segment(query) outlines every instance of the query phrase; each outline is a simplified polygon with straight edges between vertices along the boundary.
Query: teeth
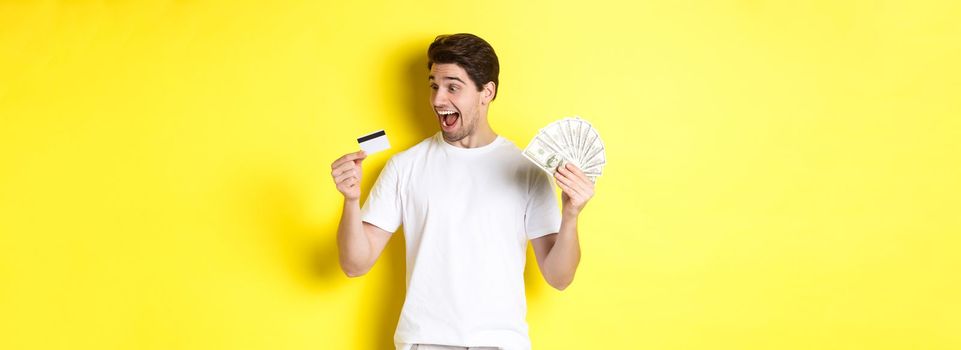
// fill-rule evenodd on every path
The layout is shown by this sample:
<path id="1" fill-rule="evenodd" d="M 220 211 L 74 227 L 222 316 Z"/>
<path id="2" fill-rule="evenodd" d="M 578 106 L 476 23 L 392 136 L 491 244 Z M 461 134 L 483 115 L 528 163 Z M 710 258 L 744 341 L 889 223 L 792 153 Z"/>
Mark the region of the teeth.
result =
<path id="1" fill-rule="evenodd" d="M 455 113 L 455 111 L 438 111 L 438 114 L 443 115 L 447 115 Z"/>

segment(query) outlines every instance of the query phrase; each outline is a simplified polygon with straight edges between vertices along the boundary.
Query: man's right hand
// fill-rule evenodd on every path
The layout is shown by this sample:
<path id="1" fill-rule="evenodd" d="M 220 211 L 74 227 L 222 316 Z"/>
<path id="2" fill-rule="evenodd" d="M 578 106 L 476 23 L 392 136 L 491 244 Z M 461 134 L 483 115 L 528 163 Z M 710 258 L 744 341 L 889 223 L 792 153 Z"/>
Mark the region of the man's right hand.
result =
<path id="1" fill-rule="evenodd" d="M 368 155 L 362 150 L 357 152 L 347 154 L 334 161 L 331 166 L 332 170 L 331 175 L 339 192 L 341 192 L 346 200 L 358 200 L 360 196 L 360 184 L 362 172 L 361 163 Z"/>

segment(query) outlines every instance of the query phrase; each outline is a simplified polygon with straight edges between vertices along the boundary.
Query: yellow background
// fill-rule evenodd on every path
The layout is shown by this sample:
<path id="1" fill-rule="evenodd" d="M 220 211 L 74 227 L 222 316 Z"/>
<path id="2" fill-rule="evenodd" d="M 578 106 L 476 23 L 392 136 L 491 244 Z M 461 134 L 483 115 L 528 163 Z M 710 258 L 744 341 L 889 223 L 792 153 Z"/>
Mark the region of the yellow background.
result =
<path id="1" fill-rule="evenodd" d="M 335 229 L 342 199 L 329 178 L 330 161 L 357 148 L 355 137 L 384 127 L 394 147 L 365 161 L 364 187 L 368 190 L 388 157 L 438 130 L 429 110 L 424 51 L 437 33 L 473 32 L 492 42 L 502 62 L 501 89 L 489 115 L 494 130 L 523 148 L 540 127 L 567 115 L 580 114 L 598 128 L 607 145 L 608 164 L 580 224 L 583 259 L 574 283 L 563 293 L 552 289 L 538 275 L 530 252 L 527 278 L 531 336 L 535 349 L 961 349 L 961 64 L 961 5 L 955 1 L 665 1 L 645 3 L 484 1 L 472 2 L 397 2 L 75 1 L 0 1 L 0 349 L 390 349 L 404 290 L 403 239 L 398 234 L 368 276 L 348 280 L 336 265 Z"/>

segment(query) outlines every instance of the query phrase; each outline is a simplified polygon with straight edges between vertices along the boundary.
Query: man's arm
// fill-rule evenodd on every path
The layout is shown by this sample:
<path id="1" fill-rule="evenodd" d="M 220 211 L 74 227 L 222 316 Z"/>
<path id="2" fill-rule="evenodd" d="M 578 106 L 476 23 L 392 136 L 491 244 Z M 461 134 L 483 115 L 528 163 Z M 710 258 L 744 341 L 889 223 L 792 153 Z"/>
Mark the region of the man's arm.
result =
<path id="1" fill-rule="evenodd" d="M 345 200 L 343 210 L 337 234 L 339 253 L 339 261 L 342 269 L 348 277 L 358 277 L 367 273 L 374 265 L 391 237 L 391 233 L 371 224 L 361 221 L 360 209 L 358 200 Z"/>
<path id="2" fill-rule="evenodd" d="M 542 236 L 531 241 L 533 246 L 540 270 L 546 281 L 553 287 L 559 290 L 563 290 L 572 283 L 573 279 L 580 260 L 580 250 L 577 227 L 578 216 L 588 201 L 594 196 L 594 186 L 582 171 L 569 163 L 563 167 L 559 167 L 555 175 L 558 185 L 562 190 L 562 219 L 559 232 Z"/>
<path id="3" fill-rule="evenodd" d="M 577 218 L 568 219 L 565 215 L 562 219 L 560 231 L 531 240 L 540 270 L 548 284 L 559 290 L 564 290 L 573 280 L 580 258 L 580 249 L 577 230 Z"/>
<path id="4" fill-rule="evenodd" d="M 367 155 L 362 151 L 344 155 L 331 164 L 331 175 L 338 189 L 344 196 L 344 205 L 337 233 L 340 266 L 348 277 L 357 277 L 366 274 L 372 267 L 380 255 L 390 238 L 391 233 L 361 220 L 361 213 L 359 201 L 360 193 L 361 163 Z"/>

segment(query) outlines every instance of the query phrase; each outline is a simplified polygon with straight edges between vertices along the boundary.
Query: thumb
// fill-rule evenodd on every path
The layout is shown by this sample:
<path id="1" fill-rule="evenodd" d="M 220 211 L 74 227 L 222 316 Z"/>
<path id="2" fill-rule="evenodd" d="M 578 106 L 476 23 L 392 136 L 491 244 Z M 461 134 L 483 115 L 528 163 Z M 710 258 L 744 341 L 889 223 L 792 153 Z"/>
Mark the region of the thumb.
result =
<path id="1" fill-rule="evenodd" d="M 366 152 L 362 150 L 359 151 L 355 153 L 356 157 L 354 160 L 354 163 L 359 166 L 362 162 L 367 156 Z"/>

